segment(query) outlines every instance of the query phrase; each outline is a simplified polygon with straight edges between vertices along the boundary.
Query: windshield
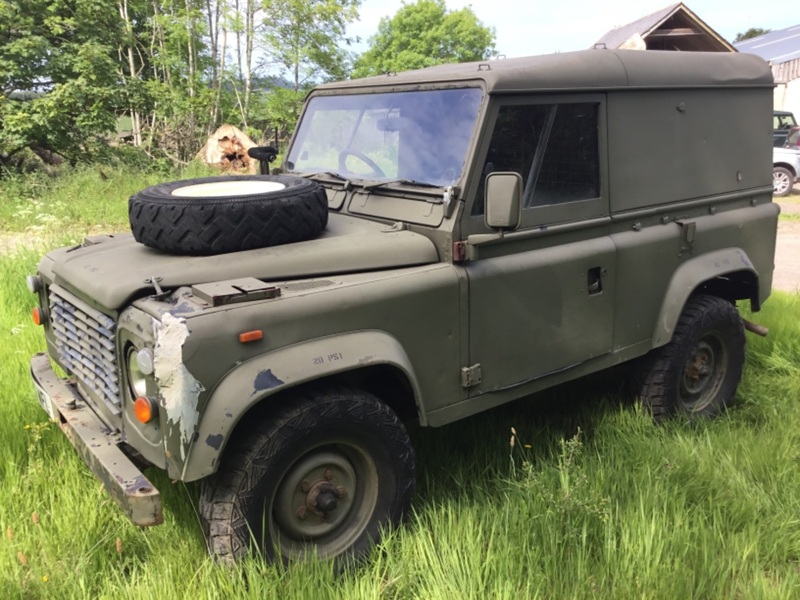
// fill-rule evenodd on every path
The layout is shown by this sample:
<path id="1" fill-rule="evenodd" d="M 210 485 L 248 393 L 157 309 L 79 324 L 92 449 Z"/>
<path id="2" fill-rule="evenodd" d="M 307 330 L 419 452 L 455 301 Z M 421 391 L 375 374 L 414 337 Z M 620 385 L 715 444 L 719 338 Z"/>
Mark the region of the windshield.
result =
<path id="1" fill-rule="evenodd" d="M 470 139 L 473 133 L 483 92 L 476 88 L 379 93 L 313 97 L 307 107 L 286 160 L 286 167 L 291 171 L 308 173 L 332 172 L 344 177 L 380 181 L 400 180 L 442 186 L 452 185 L 461 175 Z"/>

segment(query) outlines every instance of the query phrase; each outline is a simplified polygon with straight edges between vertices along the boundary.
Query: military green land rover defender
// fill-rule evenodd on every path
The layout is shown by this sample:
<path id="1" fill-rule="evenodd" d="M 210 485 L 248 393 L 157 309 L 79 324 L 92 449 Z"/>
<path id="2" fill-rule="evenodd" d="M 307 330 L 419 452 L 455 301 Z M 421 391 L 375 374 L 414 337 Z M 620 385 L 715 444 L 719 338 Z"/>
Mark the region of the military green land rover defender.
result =
<path id="1" fill-rule="evenodd" d="M 320 86 L 310 94 L 283 162 L 271 175 L 197 179 L 152 186 L 129 199 L 132 234 L 97 236 L 45 256 L 27 285 L 36 294 L 48 352 L 32 358 L 31 371 L 40 402 L 135 525 L 154 525 L 162 521 L 161 496 L 141 471 L 146 467 L 165 470 L 172 480 L 203 482 L 199 513 L 211 553 L 229 562 L 256 548 L 269 559 L 290 560 L 310 551 L 338 559 L 363 554 L 408 507 L 414 487 L 414 454 L 403 422 L 437 427 L 572 379 L 636 358 L 636 395 L 655 416 L 709 417 L 725 409 L 735 394 L 743 366 L 745 325 L 735 306 L 742 299 L 756 312 L 770 295 L 779 207 L 772 203 L 771 155 L 772 75 L 764 60 L 745 54 L 597 50 L 446 66 Z M 51 360 L 69 375 L 58 378 Z"/>

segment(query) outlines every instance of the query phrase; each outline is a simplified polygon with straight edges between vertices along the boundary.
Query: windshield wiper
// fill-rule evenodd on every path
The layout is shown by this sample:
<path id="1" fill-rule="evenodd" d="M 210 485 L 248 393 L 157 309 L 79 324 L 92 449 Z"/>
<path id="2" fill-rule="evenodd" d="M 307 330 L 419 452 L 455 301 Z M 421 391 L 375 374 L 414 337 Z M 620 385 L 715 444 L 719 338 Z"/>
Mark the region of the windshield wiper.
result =
<path id="1" fill-rule="evenodd" d="M 441 188 L 445 186 L 404 178 L 395 179 L 372 183 L 361 186 L 364 191 L 371 190 L 399 183 L 402 184 L 428 188 Z"/>
<path id="2" fill-rule="evenodd" d="M 349 188 L 353 184 L 350 180 L 342 175 L 334 171 L 322 171 L 318 172 L 302 173 L 292 174 L 304 178 L 313 178 L 321 175 L 330 177 L 345 184 L 345 189 Z"/>

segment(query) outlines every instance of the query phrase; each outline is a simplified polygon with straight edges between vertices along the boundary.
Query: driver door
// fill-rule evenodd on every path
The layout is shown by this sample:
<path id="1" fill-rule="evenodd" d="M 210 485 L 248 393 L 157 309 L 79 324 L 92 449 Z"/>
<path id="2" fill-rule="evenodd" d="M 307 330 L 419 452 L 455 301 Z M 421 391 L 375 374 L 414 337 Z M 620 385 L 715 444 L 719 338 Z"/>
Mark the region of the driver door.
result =
<path id="1" fill-rule="evenodd" d="M 480 365 L 480 382 L 469 389 L 470 397 L 517 387 L 568 369 L 612 350 L 615 248 L 609 236 L 608 197 L 602 175 L 605 156 L 600 145 L 604 97 L 596 96 L 541 101 L 518 99 L 497 107 L 494 128 L 485 156 L 482 180 L 489 172 L 518 172 L 523 179 L 521 228 L 489 243 L 478 245 L 475 259 L 466 263 L 469 292 L 469 365 Z M 472 209 L 472 227 L 476 231 L 488 231 L 483 224 L 484 184 L 481 180 Z"/>

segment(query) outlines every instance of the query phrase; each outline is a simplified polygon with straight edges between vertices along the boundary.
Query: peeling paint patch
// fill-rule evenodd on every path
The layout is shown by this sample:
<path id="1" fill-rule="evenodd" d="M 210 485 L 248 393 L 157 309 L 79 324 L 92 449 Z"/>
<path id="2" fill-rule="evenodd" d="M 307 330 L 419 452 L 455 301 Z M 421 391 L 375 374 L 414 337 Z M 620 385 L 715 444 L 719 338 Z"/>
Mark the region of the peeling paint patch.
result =
<path id="1" fill-rule="evenodd" d="M 155 325 L 156 341 L 154 352 L 154 371 L 162 399 L 162 407 L 167 418 L 167 423 L 171 433 L 177 426 L 181 440 L 181 458 L 185 459 L 186 447 L 194 435 L 199 416 L 197 408 L 199 395 L 205 388 L 188 370 L 182 362 L 182 347 L 189 335 L 189 331 L 184 320 L 165 312 L 160 323 Z"/>
<path id="2" fill-rule="evenodd" d="M 175 307 L 168 311 L 168 312 L 174 316 L 181 314 L 192 313 L 196 309 L 192 305 L 187 302 L 182 302 Z"/>
<path id="3" fill-rule="evenodd" d="M 254 395 L 260 391 L 268 390 L 284 384 L 284 382 L 275 376 L 270 369 L 259 371 L 254 382 L 254 390 L 251 396 Z"/>
<path id="4" fill-rule="evenodd" d="M 208 435 L 206 440 L 206 444 L 211 447 L 215 450 L 219 450 L 223 439 L 223 434 L 218 434 L 216 435 Z"/>

